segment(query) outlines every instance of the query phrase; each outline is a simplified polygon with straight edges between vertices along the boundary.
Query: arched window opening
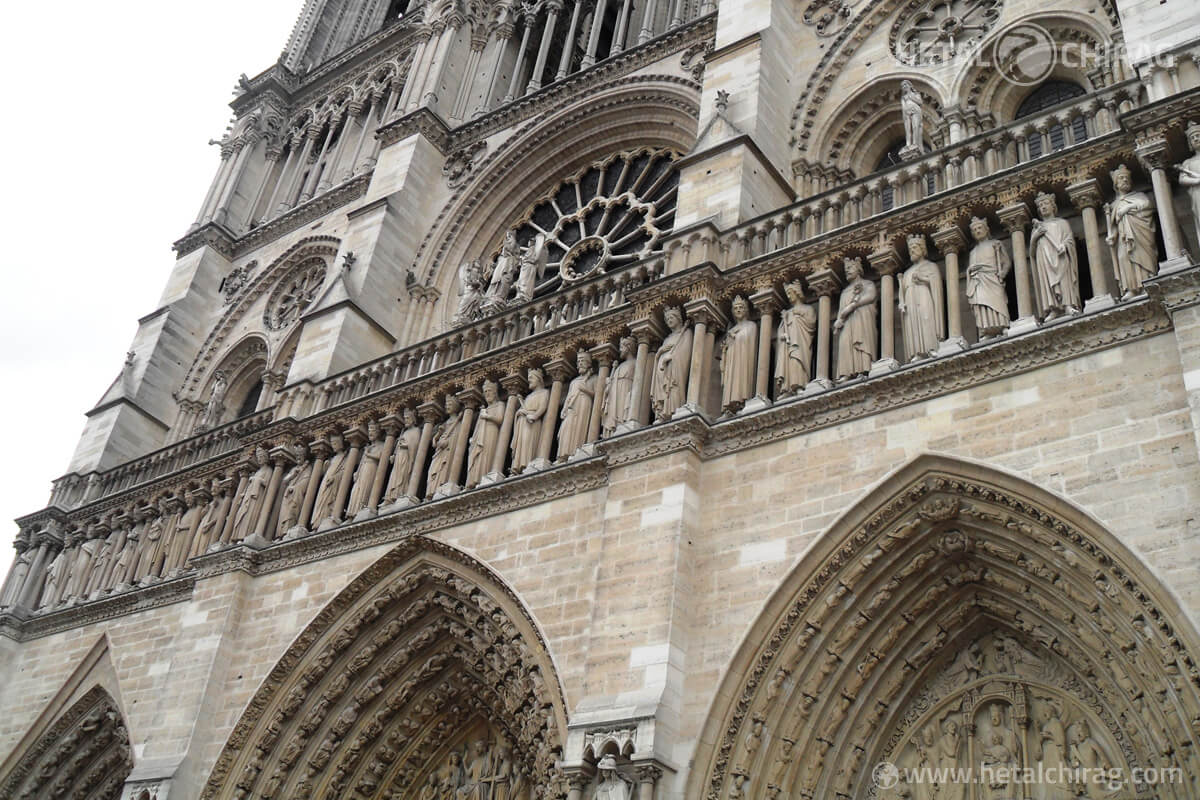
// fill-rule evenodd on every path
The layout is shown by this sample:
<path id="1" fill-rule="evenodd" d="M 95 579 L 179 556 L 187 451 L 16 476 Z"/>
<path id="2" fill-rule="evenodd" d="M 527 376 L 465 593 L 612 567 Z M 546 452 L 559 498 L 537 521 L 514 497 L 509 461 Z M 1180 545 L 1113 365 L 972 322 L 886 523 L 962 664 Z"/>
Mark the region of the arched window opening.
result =
<path id="1" fill-rule="evenodd" d="M 878 162 L 875 167 L 874 172 L 880 172 L 901 164 L 900 151 L 906 144 L 905 139 L 899 139 L 892 142 Z M 891 184 L 886 182 L 881 190 L 882 211 L 891 210 L 895 205 L 894 189 Z"/>
<path id="2" fill-rule="evenodd" d="M 240 419 L 255 412 L 262 394 L 264 386 L 261 376 L 251 387 L 241 403 L 239 407 L 235 418 Z"/>
<path id="3" fill-rule="evenodd" d="M 1022 102 L 1018 108 L 1015 119 L 1020 120 L 1037 114 L 1047 109 L 1081 96 L 1086 93 L 1083 87 L 1074 82 L 1061 80 L 1048 80 L 1030 93 Z M 1055 123 L 1048 131 L 1051 152 L 1061 150 L 1067 145 L 1065 130 L 1061 124 Z M 1076 142 L 1088 139 L 1086 124 L 1082 115 L 1073 119 L 1071 123 L 1073 137 Z M 1038 158 L 1044 154 L 1043 137 L 1036 133 L 1029 136 L 1028 141 L 1030 158 Z"/>

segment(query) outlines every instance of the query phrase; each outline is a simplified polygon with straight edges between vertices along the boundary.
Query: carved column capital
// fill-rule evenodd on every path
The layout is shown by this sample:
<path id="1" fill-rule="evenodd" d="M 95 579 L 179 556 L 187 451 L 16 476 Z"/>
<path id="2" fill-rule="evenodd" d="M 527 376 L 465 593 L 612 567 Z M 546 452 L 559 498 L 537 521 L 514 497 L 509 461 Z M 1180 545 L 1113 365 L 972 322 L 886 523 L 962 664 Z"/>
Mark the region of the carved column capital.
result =
<path id="1" fill-rule="evenodd" d="M 650 316 L 648 317 L 636 320 L 630 323 L 630 332 L 641 345 L 657 339 L 661 339 L 664 329 L 662 324 L 656 317 Z"/>
<path id="2" fill-rule="evenodd" d="M 464 407 L 474 409 L 480 407 L 483 402 L 483 397 L 481 389 L 477 387 L 468 387 L 457 393 L 457 397 Z"/>
<path id="3" fill-rule="evenodd" d="M 524 394 L 528 386 L 526 377 L 522 374 L 514 372 L 501 378 L 499 382 L 501 386 L 508 395 L 520 394 Z"/>
<path id="4" fill-rule="evenodd" d="M 996 211 L 997 215 L 1007 231 L 1011 233 L 1022 230 L 1031 222 L 1031 214 L 1026 202 L 1020 201 L 1012 205 L 1006 206 Z"/>
<path id="5" fill-rule="evenodd" d="M 1071 202 L 1078 208 L 1096 207 L 1102 203 L 1102 195 L 1099 182 L 1092 177 L 1067 186 L 1066 191 Z"/>
<path id="6" fill-rule="evenodd" d="M 1147 170 L 1165 169 L 1170 162 L 1168 142 L 1164 134 L 1156 132 L 1140 138 L 1135 147 L 1135 153 L 1138 159 Z"/>
<path id="7" fill-rule="evenodd" d="M 599 367 L 605 367 L 611 365 L 618 355 L 616 346 L 611 342 L 605 342 L 590 348 L 589 352 L 593 359 Z"/>
<path id="8" fill-rule="evenodd" d="M 688 318 L 694 323 L 703 323 L 710 329 L 723 328 L 728 325 L 728 319 L 721 308 L 708 297 L 700 297 L 688 301 L 683 305 Z"/>
<path id="9" fill-rule="evenodd" d="M 903 264 L 903 260 L 898 250 L 894 245 L 887 243 L 869 254 L 868 260 L 872 268 L 881 275 L 888 275 L 899 271 Z"/>
<path id="10" fill-rule="evenodd" d="M 641 764 L 635 767 L 635 773 L 638 783 L 643 784 L 647 783 L 651 784 L 655 784 L 662 778 L 664 771 L 658 766 L 654 764 Z"/>
<path id="11" fill-rule="evenodd" d="M 757 290 L 749 295 L 748 299 L 756 310 L 761 314 L 777 314 L 783 306 L 783 299 L 778 291 L 772 286 L 768 286 Z"/>
<path id="12" fill-rule="evenodd" d="M 834 271 L 828 268 L 824 268 L 818 271 L 808 275 L 805 279 L 811 290 L 819 296 L 831 297 L 837 293 L 843 283 Z"/>
<path id="13" fill-rule="evenodd" d="M 558 357 L 550 361 L 545 365 L 545 369 L 553 381 L 565 381 L 571 377 L 575 372 L 574 367 L 570 361 L 564 358 Z"/>
<path id="14" fill-rule="evenodd" d="M 417 408 L 418 416 L 426 423 L 437 423 L 444 417 L 445 413 L 441 404 L 435 400 L 430 400 L 420 404 Z"/>
<path id="15" fill-rule="evenodd" d="M 931 235 L 935 245 L 943 255 L 951 251 L 957 252 L 966 246 L 966 238 L 959 227 L 955 225 L 934 231 Z"/>

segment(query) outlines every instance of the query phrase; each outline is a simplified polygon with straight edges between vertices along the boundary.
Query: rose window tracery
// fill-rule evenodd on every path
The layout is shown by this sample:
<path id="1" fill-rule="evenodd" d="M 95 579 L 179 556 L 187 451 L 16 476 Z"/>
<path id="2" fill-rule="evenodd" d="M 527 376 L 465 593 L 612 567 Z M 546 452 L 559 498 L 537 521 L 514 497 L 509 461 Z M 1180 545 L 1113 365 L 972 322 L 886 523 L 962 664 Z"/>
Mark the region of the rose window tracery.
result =
<path id="1" fill-rule="evenodd" d="M 326 274 L 326 264 L 323 258 L 315 257 L 302 263 L 276 287 L 264 313 L 264 322 L 269 330 L 282 330 L 295 322 L 314 300 L 324 283 Z"/>
<path id="2" fill-rule="evenodd" d="M 892 38 L 893 52 L 901 62 L 910 65 L 933 65 L 945 63 L 976 48 L 1000 16 L 1002 0 L 930 0 L 908 15 L 900 18 L 893 29 Z"/>
<path id="3" fill-rule="evenodd" d="M 621 153 L 594 164 L 561 184 L 550 194 L 535 203 L 526 216 L 514 228 L 517 243 L 524 249 L 542 237 L 545 249 L 545 261 L 535 283 L 535 295 L 641 259 L 660 249 L 662 237 L 671 230 L 674 218 L 678 177 L 673 161 L 680 155 L 675 150 L 646 148 Z"/>

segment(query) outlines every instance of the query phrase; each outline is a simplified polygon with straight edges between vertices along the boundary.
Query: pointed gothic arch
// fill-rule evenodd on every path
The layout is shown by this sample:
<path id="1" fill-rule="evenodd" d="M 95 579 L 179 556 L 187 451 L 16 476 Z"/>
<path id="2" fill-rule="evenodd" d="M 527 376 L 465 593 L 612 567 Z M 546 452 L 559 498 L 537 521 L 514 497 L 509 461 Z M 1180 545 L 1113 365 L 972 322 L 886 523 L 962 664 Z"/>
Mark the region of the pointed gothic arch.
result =
<path id="1" fill-rule="evenodd" d="M 0 796 L 14 800 L 49 800 L 53 798 L 77 798 L 89 800 L 115 800 L 120 796 L 124 782 L 133 768 L 132 752 L 126 726 L 113 697 L 98 683 L 85 693 L 74 703 L 27 748 L 11 771 L 0 782 Z"/>
<path id="2" fill-rule="evenodd" d="M 203 790 L 203 800 L 355 797 L 364 800 L 417 798 L 429 782 L 464 781 L 486 773 L 491 785 L 505 785 L 508 800 L 538 798 L 558 783 L 556 764 L 566 735 L 566 708 L 562 689 L 544 637 L 518 597 L 486 566 L 453 547 L 419 536 L 406 540 L 356 578 L 301 633 L 263 683 L 232 732 Z"/>
<path id="3" fill-rule="evenodd" d="M 700 737 L 686 796 L 708 800 L 781 798 L 887 798 L 905 796 L 897 786 L 882 792 L 871 778 L 874 764 L 979 766 L 1009 757 L 1031 769 L 1051 758 L 1040 735 L 1049 728 L 1052 742 L 1062 743 L 1132 778 L 1135 768 L 1179 768 L 1179 781 L 1135 786 L 1127 796 L 1163 800 L 1197 796 L 1200 685 L 1196 629 L 1177 600 L 1141 560 L 1090 516 L 1038 487 L 988 467 L 939 456 L 922 456 L 884 481 L 809 549 L 772 597 L 739 647 L 720 685 Z M 951 757 L 938 762 L 924 755 L 927 739 Z"/>

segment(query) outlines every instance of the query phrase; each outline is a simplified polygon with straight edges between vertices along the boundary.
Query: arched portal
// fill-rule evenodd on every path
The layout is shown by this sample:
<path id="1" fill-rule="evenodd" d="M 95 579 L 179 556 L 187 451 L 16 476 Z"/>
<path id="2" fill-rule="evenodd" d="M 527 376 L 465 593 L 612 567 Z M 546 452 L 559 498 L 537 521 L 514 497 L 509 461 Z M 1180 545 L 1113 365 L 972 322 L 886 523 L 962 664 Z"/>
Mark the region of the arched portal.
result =
<path id="1" fill-rule="evenodd" d="M 708 800 L 782 798 L 878 798 L 1109 797 L 1085 786 L 1061 782 L 1032 795 L 1012 783 L 930 787 L 872 778 L 877 764 L 894 763 L 902 776 L 926 766 L 992 769 L 1047 771 L 1058 763 L 1112 771 L 1127 780 L 1150 769 L 1177 770 L 1153 784 L 1121 785 L 1119 797 L 1164 799 L 1198 797 L 1197 727 L 1200 722 L 1196 631 L 1177 602 L 1138 558 L 1086 514 L 1023 480 L 978 465 L 926 455 L 892 476 L 810 548 L 767 606 L 734 657 L 703 730 L 686 796 Z"/>
<path id="2" fill-rule="evenodd" d="M 440 796 L 519 800 L 547 796 L 558 781 L 555 765 L 565 736 L 566 718 L 562 691 L 544 640 L 517 597 L 488 568 L 458 550 L 422 537 L 411 538 L 373 565 L 327 606 L 291 646 L 261 687 L 229 739 L 201 796 L 207 800 L 233 798 L 403 800 Z"/>
<path id="3" fill-rule="evenodd" d="M 83 695 L 32 744 L 0 784 L 0 797 L 16 800 L 49 800 L 53 798 L 78 798 L 90 800 L 116 800 L 121 794 L 123 786 L 133 767 L 129 736 L 123 720 L 112 697 L 98 684 Z"/>

